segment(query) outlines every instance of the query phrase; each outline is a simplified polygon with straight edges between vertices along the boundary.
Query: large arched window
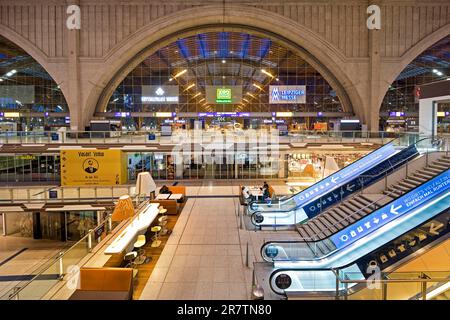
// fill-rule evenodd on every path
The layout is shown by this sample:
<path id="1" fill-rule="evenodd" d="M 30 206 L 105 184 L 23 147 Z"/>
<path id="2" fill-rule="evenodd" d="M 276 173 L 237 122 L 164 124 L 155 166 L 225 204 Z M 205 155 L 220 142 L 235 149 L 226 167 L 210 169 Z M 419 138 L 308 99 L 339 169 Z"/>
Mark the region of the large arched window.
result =
<path id="1" fill-rule="evenodd" d="M 269 112 L 342 112 L 343 108 L 336 92 L 320 73 L 295 52 L 270 39 L 246 33 L 236 32 L 206 32 L 180 39 L 160 49 L 141 62 L 135 69 L 130 72 L 114 91 L 110 98 L 105 110 L 97 110 L 101 112 L 163 112 L 196 114 L 206 112 L 248 112 L 252 113 Z M 275 102 L 270 96 L 270 86 L 278 86 L 279 90 L 296 88 L 282 86 L 295 86 L 299 89 L 304 88 L 304 97 L 290 103 L 285 100 Z M 231 89 L 233 97 L 229 99 L 217 99 L 217 89 Z M 229 94 L 228 90 L 222 90 L 221 94 Z"/>
<path id="2" fill-rule="evenodd" d="M 381 118 L 383 122 L 389 121 L 400 124 L 404 121 L 407 130 L 407 125 L 406 120 L 410 118 L 413 119 L 418 117 L 419 102 L 416 93 L 416 88 L 421 85 L 444 80 L 449 80 L 450 86 L 450 35 L 436 43 L 431 47 L 422 53 L 407 66 L 390 86 L 381 106 Z M 441 112 L 450 111 L 450 104 L 441 104 L 439 107 Z M 398 119 L 393 119 L 394 111 L 399 115 L 406 115 Z"/>
<path id="3" fill-rule="evenodd" d="M 48 126 L 59 126 L 64 125 L 69 121 L 67 103 L 59 87 L 45 69 L 28 54 L 18 46 L 5 38 L 0 36 L 0 122 L 6 123 L 18 124 L 17 130 L 23 130 Z"/>

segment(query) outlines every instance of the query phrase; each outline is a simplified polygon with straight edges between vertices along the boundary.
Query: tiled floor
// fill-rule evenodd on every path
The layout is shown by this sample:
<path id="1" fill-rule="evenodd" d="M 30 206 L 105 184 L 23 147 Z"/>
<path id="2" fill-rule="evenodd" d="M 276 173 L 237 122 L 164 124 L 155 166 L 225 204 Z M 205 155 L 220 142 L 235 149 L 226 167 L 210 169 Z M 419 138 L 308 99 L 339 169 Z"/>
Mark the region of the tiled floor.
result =
<path id="1" fill-rule="evenodd" d="M 187 186 L 187 194 L 191 196 L 179 218 L 171 236 L 158 261 L 152 274 L 140 297 L 141 300 L 150 299 L 250 299 L 251 295 L 252 273 L 253 261 L 261 259 L 259 252 L 261 245 L 266 238 L 274 239 L 290 237 L 299 237 L 297 232 L 257 232 L 240 229 L 238 210 L 238 197 L 220 197 L 240 194 L 238 184 L 234 182 L 223 183 L 219 186 L 213 186 L 206 181 L 203 186 Z M 281 184 L 274 187 L 279 189 L 278 193 L 286 193 Z M 196 198 L 196 196 L 206 196 L 218 195 L 214 198 Z M 246 266 L 247 258 L 249 267 Z"/>

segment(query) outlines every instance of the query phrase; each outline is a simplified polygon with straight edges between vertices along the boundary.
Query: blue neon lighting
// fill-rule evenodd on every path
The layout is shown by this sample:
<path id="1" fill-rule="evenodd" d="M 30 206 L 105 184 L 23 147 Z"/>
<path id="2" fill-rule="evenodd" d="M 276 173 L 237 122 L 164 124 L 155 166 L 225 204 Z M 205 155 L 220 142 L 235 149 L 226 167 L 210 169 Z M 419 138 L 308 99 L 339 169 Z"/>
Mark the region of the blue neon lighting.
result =
<path id="1" fill-rule="evenodd" d="M 315 199 L 320 196 L 329 192 L 335 188 L 338 187 L 355 178 L 381 161 L 386 159 L 396 153 L 396 151 L 392 143 L 389 143 L 367 155 L 363 158 L 353 163 L 339 171 L 331 175 L 310 187 L 304 190 L 294 197 L 295 201 L 298 206 L 301 206 Z"/>
<path id="2" fill-rule="evenodd" d="M 207 58 L 208 54 L 208 49 L 207 45 L 206 36 L 205 34 L 198 34 L 197 39 L 200 50 L 200 55 L 201 53 L 202 58 Z"/>
<path id="3" fill-rule="evenodd" d="M 180 39 L 176 41 L 178 47 L 181 52 L 181 53 L 184 58 L 188 58 L 190 55 L 189 50 L 186 45 L 185 43 L 185 39 Z"/>
<path id="4" fill-rule="evenodd" d="M 241 51 L 239 55 L 241 58 L 245 58 L 248 54 L 249 46 L 251 37 L 248 33 L 247 35 L 246 33 L 245 38 L 242 44 Z"/>
<path id="5" fill-rule="evenodd" d="M 221 58 L 224 58 L 228 56 L 229 49 L 229 33 L 227 32 L 222 32 L 220 33 L 219 34 L 219 54 Z"/>
<path id="6" fill-rule="evenodd" d="M 258 55 L 260 58 L 264 58 L 267 54 L 268 53 L 272 43 L 273 42 L 269 39 L 262 39 L 260 49 L 259 47 Z"/>
<path id="7" fill-rule="evenodd" d="M 391 202 L 387 205 L 360 220 L 330 237 L 337 248 L 339 249 L 352 243 L 385 225 L 391 221 L 409 212 L 415 208 L 420 206 L 431 199 L 448 190 L 450 186 L 450 170 L 447 171 L 418 187 L 407 194 Z"/>

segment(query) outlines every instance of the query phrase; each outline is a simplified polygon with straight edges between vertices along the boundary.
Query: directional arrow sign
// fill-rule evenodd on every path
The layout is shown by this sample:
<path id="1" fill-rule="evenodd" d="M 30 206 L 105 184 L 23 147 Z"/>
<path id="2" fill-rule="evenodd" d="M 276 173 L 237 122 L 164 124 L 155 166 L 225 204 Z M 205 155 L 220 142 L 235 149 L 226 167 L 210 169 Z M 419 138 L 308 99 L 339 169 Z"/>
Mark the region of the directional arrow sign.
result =
<path id="1" fill-rule="evenodd" d="M 436 225 L 433 223 L 431 223 L 429 231 L 429 233 L 435 235 L 439 235 L 439 232 L 436 231 L 440 229 L 444 226 L 444 224 L 440 223 L 437 225 Z"/>
<path id="2" fill-rule="evenodd" d="M 347 191 L 352 192 L 354 187 L 356 186 L 354 185 L 350 185 L 352 186 L 347 185 Z"/>
<path id="3" fill-rule="evenodd" d="M 400 213 L 397 211 L 402 208 L 402 205 L 400 205 L 396 207 L 393 205 L 391 205 L 390 211 L 391 213 L 396 215 Z"/>
<path id="4" fill-rule="evenodd" d="M 336 182 L 338 179 L 338 177 L 332 177 L 331 180 L 332 183 L 336 183 Z"/>

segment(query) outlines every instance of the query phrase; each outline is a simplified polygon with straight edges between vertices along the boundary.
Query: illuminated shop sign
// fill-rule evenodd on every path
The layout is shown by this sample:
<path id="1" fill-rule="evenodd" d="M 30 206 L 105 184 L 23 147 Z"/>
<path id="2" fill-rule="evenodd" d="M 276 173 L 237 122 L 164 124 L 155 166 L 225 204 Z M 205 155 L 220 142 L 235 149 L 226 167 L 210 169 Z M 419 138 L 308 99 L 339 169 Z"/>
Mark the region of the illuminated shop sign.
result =
<path id="1" fill-rule="evenodd" d="M 116 117 L 130 117 L 131 113 L 129 112 L 117 112 L 113 115 Z"/>
<path id="2" fill-rule="evenodd" d="M 144 85 L 142 87 L 142 93 L 141 100 L 143 104 L 173 104 L 179 102 L 179 87 L 175 85 L 166 86 Z"/>
<path id="3" fill-rule="evenodd" d="M 327 193 L 336 188 L 352 180 L 367 170 L 390 157 L 396 153 L 396 151 L 392 143 L 389 143 L 347 166 L 301 192 L 294 197 L 295 201 L 298 206 L 301 206 L 317 198 L 317 197 Z"/>
<path id="4" fill-rule="evenodd" d="M 247 112 L 202 112 L 197 114 L 199 118 L 208 117 L 249 117 L 251 113 Z"/>
<path id="5" fill-rule="evenodd" d="M 206 100 L 207 104 L 237 104 L 241 103 L 242 97 L 242 86 L 205 86 Z"/>
<path id="6" fill-rule="evenodd" d="M 302 103 L 306 103 L 306 86 L 298 86 L 291 85 L 287 86 L 269 86 L 269 104 L 283 104 Z"/>
<path id="7" fill-rule="evenodd" d="M 392 117 L 403 117 L 405 116 L 405 112 L 389 112 L 389 116 Z"/>
<path id="8" fill-rule="evenodd" d="M 445 192 L 450 188 L 450 170 L 443 173 L 403 196 L 391 202 L 382 208 L 376 211 L 341 231 L 333 235 L 331 239 L 338 249 L 348 245 L 360 239 L 390 222 L 399 217 L 422 205 L 436 196 Z"/>
<path id="9" fill-rule="evenodd" d="M 229 88 L 217 88 L 216 91 L 216 102 L 219 103 L 231 103 L 232 99 L 232 90 Z"/>

